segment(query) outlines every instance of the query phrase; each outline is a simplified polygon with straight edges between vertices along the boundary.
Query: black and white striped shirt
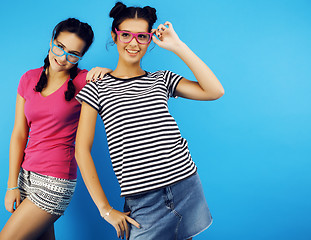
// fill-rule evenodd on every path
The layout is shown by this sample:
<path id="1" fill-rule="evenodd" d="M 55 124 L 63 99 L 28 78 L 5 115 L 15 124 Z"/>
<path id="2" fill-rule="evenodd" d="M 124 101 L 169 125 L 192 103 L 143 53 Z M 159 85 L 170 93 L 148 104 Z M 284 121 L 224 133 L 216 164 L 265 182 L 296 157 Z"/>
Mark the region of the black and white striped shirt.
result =
<path id="1" fill-rule="evenodd" d="M 170 71 L 158 71 L 153 73 L 147 72 L 142 76 L 126 79 L 120 79 L 107 74 L 103 80 L 87 84 L 79 93 L 76 97 L 80 102 L 84 101 L 98 111 L 104 123 L 107 136 L 108 145 L 113 168 L 121 188 L 121 196 L 126 196 L 141 193 L 170 185 L 186 178 L 190 176 L 196 172 L 196 167 L 189 152 L 187 141 L 181 135 L 177 125 L 173 117 L 169 114 L 167 103 L 169 97 L 173 97 L 176 86 L 182 77 Z"/>

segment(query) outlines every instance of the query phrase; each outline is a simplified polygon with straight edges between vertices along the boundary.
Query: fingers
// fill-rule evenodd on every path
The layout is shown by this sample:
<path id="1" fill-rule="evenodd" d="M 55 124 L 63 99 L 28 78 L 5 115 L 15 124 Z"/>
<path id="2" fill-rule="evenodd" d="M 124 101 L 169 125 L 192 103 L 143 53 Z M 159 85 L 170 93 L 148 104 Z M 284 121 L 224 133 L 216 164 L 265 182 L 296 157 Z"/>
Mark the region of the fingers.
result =
<path id="1" fill-rule="evenodd" d="M 138 228 L 140 228 L 140 224 L 133 219 L 127 216 L 126 219 L 128 222 Z"/>
<path id="2" fill-rule="evenodd" d="M 117 236 L 119 239 L 121 235 L 121 231 L 119 225 L 115 225 L 117 226 L 114 226 L 116 230 L 117 234 Z"/>
<path id="3" fill-rule="evenodd" d="M 112 225 L 113 225 L 117 233 L 118 238 L 122 238 L 123 239 L 125 234 L 126 239 L 128 239 L 130 234 L 130 231 L 128 223 L 133 224 L 135 227 L 140 228 L 140 225 L 134 220 L 128 216 L 131 213 L 129 212 L 125 212 L 125 213 L 117 211 L 118 210 L 113 210 L 107 217 L 106 215 L 104 219 Z"/>
<path id="4" fill-rule="evenodd" d="M 106 73 L 100 72 L 97 78 L 99 80 L 101 80 L 104 76 Z"/>
<path id="5" fill-rule="evenodd" d="M 108 68 L 104 68 L 98 67 L 98 71 L 99 71 L 97 78 L 97 80 L 102 80 L 104 76 L 108 73 L 111 73 L 112 71 L 112 70 Z"/>
<path id="6" fill-rule="evenodd" d="M 94 68 L 90 70 L 87 74 L 86 78 L 86 82 L 89 82 L 94 78 L 95 70 Z"/>
<path id="7" fill-rule="evenodd" d="M 16 200 L 16 204 L 15 208 L 17 209 L 19 207 L 20 203 L 20 198 L 19 196 Z"/>
<path id="8" fill-rule="evenodd" d="M 112 72 L 112 70 L 107 68 L 96 67 L 94 68 L 93 68 L 87 73 L 86 80 L 87 83 L 91 81 L 101 80 L 104 76 L 106 74 L 110 72 Z"/>
<path id="9" fill-rule="evenodd" d="M 116 230 L 118 238 L 119 238 L 123 239 L 124 238 L 124 234 L 126 235 L 126 239 L 130 238 L 129 237 L 129 230 L 128 225 L 125 219 L 122 219 L 124 220 L 114 226 Z"/>
<path id="10" fill-rule="evenodd" d="M 124 229 L 125 231 L 124 222 L 121 222 L 119 226 L 120 230 L 120 234 L 119 237 L 121 237 L 122 240 L 124 236 Z"/>
<path id="11" fill-rule="evenodd" d="M 164 24 L 160 24 L 157 29 L 159 31 L 165 31 L 166 29 L 165 25 Z"/>
<path id="12" fill-rule="evenodd" d="M 168 28 L 173 28 L 172 23 L 168 21 L 167 21 L 163 24 L 166 26 L 168 26 Z"/>
<path id="13" fill-rule="evenodd" d="M 154 36 L 152 36 L 152 39 L 155 44 L 159 45 L 161 41 L 159 40 Z"/>
<path id="14" fill-rule="evenodd" d="M 152 29 L 152 33 L 156 35 L 160 41 L 163 41 L 164 40 L 164 36 L 166 36 L 172 32 L 172 31 L 174 32 L 173 26 L 172 26 L 171 22 L 167 21 L 163 24 L 160 24 L 157 29 Z M 156 40 L 155 42 L 157 43 Z M 154 38 L 153 39 L 154 41 Z"/>
<path id="15" fill-rule="evenodd" d="M 5 205 L 6 210 L 10 212 L 11 213 L 15 212 L 14 211 L 14 201 L 8 202 L 6 200 Z"/>
<path id="16" fill-rule="evenodd" d="M 155 33 L 158 38 L 161 39 L 163 33 L 166 29 L 166 27 L 162 24 L 160 24 L 156 30 L 156 32 Z"/>
<path id="17" fill-rule="evenodd" d="M 124 228 L 125 226 L 126 238 L 127 239 L 129 239 L 129 230 L 127 222 L 125 220 Z"/>
<path id="18" fill-rule="evenodd" d="M 158 45 L 162 43 L 159 42 L 162 42 L 158 39 L 157 38 L 155 35 L 157 35 L 157 29 L 152 29 L 151 31 L 154 35 L 152 37 L 153 42 Z"/>

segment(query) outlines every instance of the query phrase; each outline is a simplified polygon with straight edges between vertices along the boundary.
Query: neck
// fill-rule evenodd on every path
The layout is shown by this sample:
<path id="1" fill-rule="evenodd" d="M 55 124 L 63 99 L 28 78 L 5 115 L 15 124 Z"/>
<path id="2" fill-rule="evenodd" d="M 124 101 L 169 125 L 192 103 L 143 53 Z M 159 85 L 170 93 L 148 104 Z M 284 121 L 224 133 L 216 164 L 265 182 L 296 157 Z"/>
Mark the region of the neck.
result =
<path id="1" fill-rule="evenodd" d="M 57 79 L 61 80 L 65 78 L 66 80 L 70 74 L 69 71 L 63 71 L 57 72 L 52 70 L 51 67 L 48 67 L 47 69 L 47 73 L 48 79 L 55 80 L 53 79 Z"/>
<path id="2" fill-rule="evenodd" d="M 118 64 L 116 68 L 113 72 L 110 73 L 114 76 L 120 78 L 130 78 L 142 75 L 146 72 L 140 67 L 140 62 L 136 63 L 126 63 L 123 61 L 121 61 L 120 58 Z"/>

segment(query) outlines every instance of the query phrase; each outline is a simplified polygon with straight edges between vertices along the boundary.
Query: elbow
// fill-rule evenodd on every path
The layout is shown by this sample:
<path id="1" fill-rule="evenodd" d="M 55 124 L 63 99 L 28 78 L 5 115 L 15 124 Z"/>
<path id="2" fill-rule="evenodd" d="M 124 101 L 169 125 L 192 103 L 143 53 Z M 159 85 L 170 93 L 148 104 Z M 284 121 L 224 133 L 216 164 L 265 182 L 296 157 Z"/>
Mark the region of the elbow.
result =
<path id="1" fill-rule="evenodd" d="M 220 89 L 219 90 L 217 94 L 218 95 L 217 99 L 222 97 L 224 95 L 225 91 L 223 87 Z"/>
<path id="2" fill-rule="evenodd" d="M 78 165 L 80 166 L 81 163 L 87 158 L 91 155 L 91 148 L 86 147 L 84 144 L 79 144 L 81 143 L 77 142 L 75 148 L 75 158 Z"/>
<path id="3" fill-rule="evenodd" d="M 75 158 L 77 162 L 78 163 L 81 158 L 82 153 L 81 149 L 82 148 L 78 146 L 80 145 L 76 144 L 75 149 Z"/>
<path id="4" fill-rule="evenodd" d="M 205 100 L 216 100 L 222 97 L 224 94 L 225 93 L 224 88 L 222 88 L 222 87 L 217 90 L 218 91 L 213 92 L 213 94 L 207 99 Z"/>

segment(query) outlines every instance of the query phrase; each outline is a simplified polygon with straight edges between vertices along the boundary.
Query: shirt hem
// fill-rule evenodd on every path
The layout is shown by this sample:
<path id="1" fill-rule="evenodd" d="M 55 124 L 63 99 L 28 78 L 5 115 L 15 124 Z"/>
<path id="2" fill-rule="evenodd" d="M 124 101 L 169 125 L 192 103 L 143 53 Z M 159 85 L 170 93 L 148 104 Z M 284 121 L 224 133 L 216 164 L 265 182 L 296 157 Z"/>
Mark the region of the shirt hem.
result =
<path id="1" fill-rule="evenodd" d="M 73 175 L 73 177 L 67 176 L 62 175 L 52 174 L 48 172 L 42 172 L 39 170 L 40 171 L 30 169 L 26 167 L 26 168 L 23 166 L 21 166 L 21 168 L 27 171 L 29 171 L 40 175 L 47 176 L 59 179 L 71 180 L 75 180 L 77 179 L 77 175 Z"/>
<path id="2" fill-rule="evenodd" d="M 146 190 L 144 191 L 131 194 L 121 194 L 120 197 L 125 197 L 123 198 L 130 197 L 134 197 L 148 193 L 150 193 L 154 191 L 156 191 L 160 189 L 166 188 L 167 187 L 172 186 L 179 183 L 180 182 L 187 179 L 191 177 L 197 173 L 197 167 L 195 171 L 195 172 L 188 176 L 179 180 L 178 180 L 175 182 L 168 184 L 158 187 L 148 190 Z"/>

